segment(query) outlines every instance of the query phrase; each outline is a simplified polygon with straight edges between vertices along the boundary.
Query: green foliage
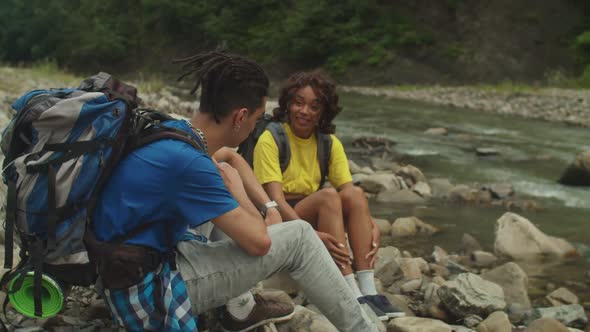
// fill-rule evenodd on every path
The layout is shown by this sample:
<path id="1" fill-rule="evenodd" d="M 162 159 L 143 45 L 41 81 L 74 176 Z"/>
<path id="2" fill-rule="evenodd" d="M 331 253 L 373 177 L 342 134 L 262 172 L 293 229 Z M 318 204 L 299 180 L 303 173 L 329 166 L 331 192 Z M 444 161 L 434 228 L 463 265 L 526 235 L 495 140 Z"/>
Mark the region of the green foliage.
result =
<path id="1" fill-rule="evenodd" d="M 443 55 L 452 60 L 456 60 L 457 59 L 463 55 L 466 54 L 466 51 L 462 45 L 458 43 L 452 43 L 443 48 Z"/>
<path id="2" fill-rule="evenodd" d="M 395 7 L 392 3 L 373 0 L 364 1 L 308 0 L 287 1 L 281 0 L 229 0 L 225 1 L 207 0 L 129 0 L 125 1 L 107 0 L 100 1 L 82 0 L 2 0 L 0 4 L 0 60 L 11 62 L 32 62 L 54 58 L 58 65 L 89 72 L 105 67 L 130 70 L 144 67 L 147 63 L 159 66 L 169 62 L 170 58 L 188 55 L 199 50 L 214 48 L 221 45 L 232 51 L 243 53 L 263 62 L 277 62 L 306 67 L 324 66 L 331 70 L 342 71 L 351 65 L 364 64 L 377 66 L 389 62 L 396 50 L 421 47 L 432 43 L 432 37 L 420 31 L 395 13 Z"/>

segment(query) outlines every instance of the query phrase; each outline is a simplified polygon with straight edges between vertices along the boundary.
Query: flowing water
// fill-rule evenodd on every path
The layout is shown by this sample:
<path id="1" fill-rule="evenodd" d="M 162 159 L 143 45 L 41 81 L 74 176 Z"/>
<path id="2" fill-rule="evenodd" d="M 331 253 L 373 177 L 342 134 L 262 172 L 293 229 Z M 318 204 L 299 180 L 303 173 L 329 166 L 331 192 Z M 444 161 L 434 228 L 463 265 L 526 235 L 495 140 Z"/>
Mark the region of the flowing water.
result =
<path id="1" fill-rule="evenodd" d="M 423 104 L 386 98 L 353 94 L 341 94 L 341 101 L 344 111 L 336 118 L 337 133 L 346 147 L 350 150 L 352 139 L 362 136 L 378 136 L 390 139 L 398 143 L 392 148 L 404 161 L 420 168 L 429 179 L 437 177 L 447 178 L 454 184 L 512 183 L 517 193 L 531 196 L 542 208 L 536 211 L 514 211 L 530 220 L 545 233 L 567 239 L 581 249 L 584 257 L 572 259 L 562 263 L 543 266 L 542 272 L 528 270 L 540 278 L 542 284 L 548 280 L 576 291 L 583 301 L 590 302 L 589 277 L 585 275 L 590 269 L 590 188 L 577 188 L 560 185 L 556 181 L 577 153 L 590 149 L 590 129 L 573 127 L 562 124 L 455 108 Z M 495 222 L 507 209 L 499 207 L 473 206 L 459 206 L 441 202 L 409 207 L 392 207 L 371 202 L 371 208 L 375 216 L 393 220 L 398 217 L 414 215 L 427 222 L 442 228 L 443 232 L 434 237 L 394 243 L 401 248 L 421 253 L 431 252 L 433 245 L 438 245 L 449 251 L 456 251 L 460 246 L 462 233 L 469 233 L 475 236 L 487 251 L 493 251 L 494 229 Z M 479 147 L 488 147 L 497 150 L 501 154 L 491 157 L 478 157 L 474 151 Z M 446 127 L 449 132 L 449 136 L 433 136 L 422 133 L 430 127 Z"/>

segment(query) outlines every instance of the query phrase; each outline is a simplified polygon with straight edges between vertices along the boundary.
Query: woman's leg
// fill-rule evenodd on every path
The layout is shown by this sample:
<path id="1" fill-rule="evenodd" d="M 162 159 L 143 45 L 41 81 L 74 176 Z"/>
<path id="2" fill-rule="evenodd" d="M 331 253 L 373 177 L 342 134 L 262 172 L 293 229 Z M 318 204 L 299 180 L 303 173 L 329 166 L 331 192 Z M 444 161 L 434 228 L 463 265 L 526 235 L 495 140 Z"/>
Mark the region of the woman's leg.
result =
<path id="1" fill-rule="evenodd" d="M 295 211 L 300 218 L 308 222 L 318 231 L 328 233 L 345 246 L 345 249 L 348 253 L 348 245 L 346 240 L 342 209 L 342 205 L 340 197 L 337 191 L 331 187 L 326 189 L 322 189 L 304 198 L 294 206 Z M 352 269 L 351 264 L 343 264 L 341 271 L 343 275 L 348 275 L 352 273 Z"/>
<path id="2" fill-rule="evenodd" d="M 372 227 L 370 213 L 367 200 L 362 189 L 356 186 L 351 186 L 340 191 L 339 195 L 341 199 L 344 219 L 353 255 L 355 270 L 368 270 L 374 268 L 370 266 L 370 259 L 366 258 L 367 254 L 372 250 L 372 235 L 371 231 Z"/>

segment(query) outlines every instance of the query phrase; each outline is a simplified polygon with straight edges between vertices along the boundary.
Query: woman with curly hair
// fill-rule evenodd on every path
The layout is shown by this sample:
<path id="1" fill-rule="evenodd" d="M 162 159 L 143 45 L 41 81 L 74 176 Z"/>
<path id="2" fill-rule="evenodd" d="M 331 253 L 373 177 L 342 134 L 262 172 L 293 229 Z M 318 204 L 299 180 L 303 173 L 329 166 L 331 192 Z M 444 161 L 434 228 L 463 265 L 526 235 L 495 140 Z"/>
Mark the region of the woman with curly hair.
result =
<path id="1" fill-rule="evenodd" d="M 284 172 L 280 168 L 278 147 L 271 133 L 267 130 L 260 137 L 254 149 L 253 167 L 255 175 L 268 194 L 277 204 L 283 220 L 304 219 L 312 225 L 332 256 L 359 302 L 368 304 L 382 320 L 405 315 L 402 311 L 393 307 L 385 297 L 376 293 L 373 269 L 380 239 L 380 234 L 370 213 L 367 200 L 362 189 L 353 185 L 346 155 L 339 139 L 333 135 L 335 128 L 332 122 L 341 110 L 334 83 L 324 74 L 318 71 L 309 73 L 303 72 L 292 74 L 280 92 L 279 107 L 274 110 L 274 120 L 281 122 L 288 140 L 290 152 L 290 160 Z M 327 172 L 329 180 L 333 188 L 319 188 L 323 181 L 317 154 L 318 146 L 318 139 L 321 134 L 329 134 L 332 141 Z M 347 233 L 353 255 L 351 260 L 345 234 Z M 355 282 L 354 267 L 359 284 Z"/>

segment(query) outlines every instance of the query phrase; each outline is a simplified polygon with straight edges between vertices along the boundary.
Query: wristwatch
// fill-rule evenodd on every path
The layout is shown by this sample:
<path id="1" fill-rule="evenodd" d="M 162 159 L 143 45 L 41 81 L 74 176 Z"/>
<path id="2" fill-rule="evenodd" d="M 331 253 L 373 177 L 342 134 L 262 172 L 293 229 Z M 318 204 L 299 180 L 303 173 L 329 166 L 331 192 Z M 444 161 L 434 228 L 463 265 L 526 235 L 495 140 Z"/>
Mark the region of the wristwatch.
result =
<path id="1" fill-rule="evenodd" d="M 278 204 L 274 201 L 269 201 L 262 206 L 261 211 L 260 211 L 263 217 L 266 217 L 266 213 L 269 208 L 277 208 L 278 210 Z"/>

